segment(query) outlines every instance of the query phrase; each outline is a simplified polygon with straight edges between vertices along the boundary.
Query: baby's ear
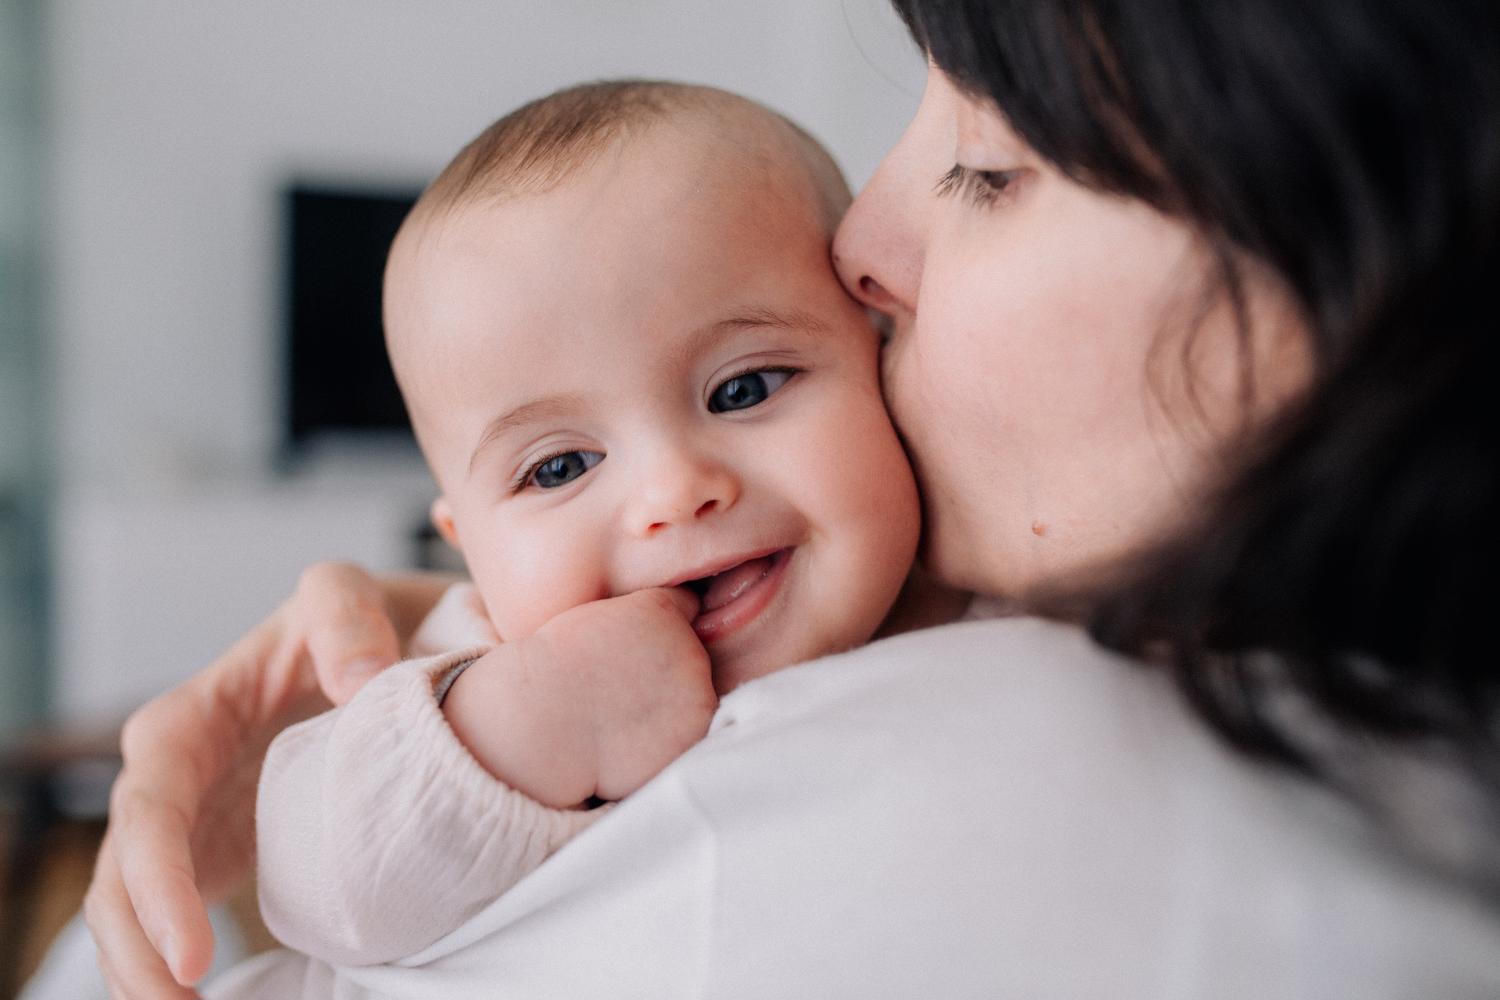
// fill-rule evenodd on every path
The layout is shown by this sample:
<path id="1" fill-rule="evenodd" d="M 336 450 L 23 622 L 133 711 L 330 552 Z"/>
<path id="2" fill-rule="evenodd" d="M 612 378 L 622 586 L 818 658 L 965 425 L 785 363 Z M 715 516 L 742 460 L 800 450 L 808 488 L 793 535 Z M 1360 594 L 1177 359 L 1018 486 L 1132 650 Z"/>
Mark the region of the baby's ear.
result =
<path id="1" fill-rule="evenodd" d="M 451 511 L 451 506 L 445 497 L 439 496 L 432 504 L 430 510 L 430 517 L 434 526 L 443 539 L 456 549 L 460 548 L 458 536 Z"/>

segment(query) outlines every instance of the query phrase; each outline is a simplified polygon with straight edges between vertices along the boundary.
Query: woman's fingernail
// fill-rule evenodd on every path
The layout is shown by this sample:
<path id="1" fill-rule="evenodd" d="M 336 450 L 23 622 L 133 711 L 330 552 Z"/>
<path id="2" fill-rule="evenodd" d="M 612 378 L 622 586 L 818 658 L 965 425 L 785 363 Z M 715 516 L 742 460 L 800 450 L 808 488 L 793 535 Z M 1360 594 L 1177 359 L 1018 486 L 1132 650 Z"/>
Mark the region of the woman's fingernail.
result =
<path id="1" fill-rule="evenodd" d="M 171 933 L 167 933 L 163 938 L 161 951 L 171 973 L 175 979 L 180 975 L 180 954 L 176 939 Z"/>

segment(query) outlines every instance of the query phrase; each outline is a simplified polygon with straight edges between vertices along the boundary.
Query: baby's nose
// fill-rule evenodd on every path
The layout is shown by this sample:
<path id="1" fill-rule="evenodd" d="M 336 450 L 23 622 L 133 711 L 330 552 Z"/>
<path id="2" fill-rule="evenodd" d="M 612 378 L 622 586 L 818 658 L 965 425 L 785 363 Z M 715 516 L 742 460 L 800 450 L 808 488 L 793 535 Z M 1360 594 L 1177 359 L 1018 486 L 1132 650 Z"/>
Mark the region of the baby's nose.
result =
<path id="1" fill-rule="evenodd" d="M 727 510 L 737 502 L 741 492 L 739 480 L 727 466 L 708 457 L 684 453 L 674 453 L 661 456 L 646 469 L 632 504 L 631 518 L 635 533 L 641 537 L 652 537 L 671 527 L 695 522 Z"/>

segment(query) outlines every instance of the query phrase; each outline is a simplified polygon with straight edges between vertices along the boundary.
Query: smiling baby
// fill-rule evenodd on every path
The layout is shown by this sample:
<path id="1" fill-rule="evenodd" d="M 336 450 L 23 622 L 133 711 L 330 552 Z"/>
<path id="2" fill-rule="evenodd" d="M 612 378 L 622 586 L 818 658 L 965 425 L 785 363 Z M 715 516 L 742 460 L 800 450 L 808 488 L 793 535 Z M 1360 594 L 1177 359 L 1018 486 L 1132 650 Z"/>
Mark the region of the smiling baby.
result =
<path id="1" fill-rule="evenodd" d="M 912 473 L 881 401 L 878 333 L 836 279 L 829 244 L 850 194 L 831 158 L 796 125 L 748 100 L 704 87 L 631 81 L 576 86 L 524 107 L 487 129 L 454 159 L 411 211 L 391 250 L 384 292 L 388 347 L 421 447 L 441 490 L 431 513 L 440 533 L 462 552 L 474 582 L 452 590 L 419 635 L 419 653 L 368 684 L 349 705 L 286 731 L 273 747 L 262 778 L 258 822 L 262 906 L 271 929 L 287 946 L 329 964 L 368 964 L 405 958 L 462 923 L 608 809 L 587 807 L 628 796 L 705 735 L 720 697 L 761 675 L 867 642 L 881 628 L 910 575 L 920 516 Z M 282 981 L 271 960 L 225 996 L 258 996 L 317 980 L 304 971 Z"/>

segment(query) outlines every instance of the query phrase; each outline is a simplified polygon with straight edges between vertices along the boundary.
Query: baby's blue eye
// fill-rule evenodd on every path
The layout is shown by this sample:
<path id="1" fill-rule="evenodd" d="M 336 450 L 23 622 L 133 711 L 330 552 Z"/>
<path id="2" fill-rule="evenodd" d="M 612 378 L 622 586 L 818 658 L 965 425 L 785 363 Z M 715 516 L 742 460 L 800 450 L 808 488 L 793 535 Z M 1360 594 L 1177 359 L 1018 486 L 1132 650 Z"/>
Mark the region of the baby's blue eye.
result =
<path id="1" fill-rule="evenodd" d="M 550 457 L 537 464 L 527 478 L 541 489 L 550 489 L 562 486 L 574 480 L 603 460 L 605 456 L 601 453 L 590 451 L 571 451 Z"/>
<path id="2" fill-rule="evenodd" d="M 786 384 L 795 372 L 785 369 L 767 369 L 745 373 L 728 379 L 716 388 L 709 399 L 708 407 L 711 412 L 717 413 L 747 409 L 759 404 Z"/>

